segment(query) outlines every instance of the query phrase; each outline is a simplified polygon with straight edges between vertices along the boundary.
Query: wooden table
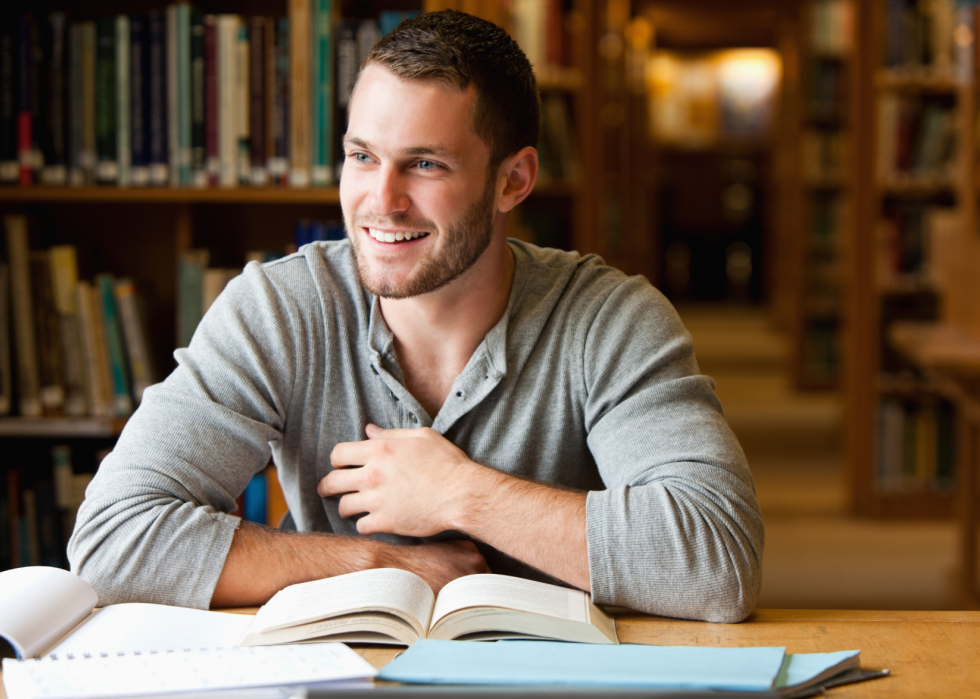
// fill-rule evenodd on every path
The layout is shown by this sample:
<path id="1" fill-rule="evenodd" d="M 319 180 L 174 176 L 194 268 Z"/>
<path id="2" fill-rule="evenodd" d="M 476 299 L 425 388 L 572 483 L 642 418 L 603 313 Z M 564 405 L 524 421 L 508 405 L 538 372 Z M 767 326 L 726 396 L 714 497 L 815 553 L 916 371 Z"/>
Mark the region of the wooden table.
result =
<path id="1" fill-rule="evenodd" d="M 933 612 L 797 610 L 757 610 L 745 623 L 730 625 L 686 621 L 631 614 L 616 615 L 617 631 L 622 642 L 688 646 L 692 645 L 740 647 L 759 646 L 785 646 L 788 653 L 808 653 L 860 649 L 863 668 L 890 668 L 893 676 L 830 690 L 827 695 L 831 699 L 915 698 L 974 699 L 980 696 L 980 612 Z M 389 661 L 399 649 L 387 647 L 361 647 L 356 650 L 378 669 Z M 227 611 L 254 613 L 255 609 Z"/>

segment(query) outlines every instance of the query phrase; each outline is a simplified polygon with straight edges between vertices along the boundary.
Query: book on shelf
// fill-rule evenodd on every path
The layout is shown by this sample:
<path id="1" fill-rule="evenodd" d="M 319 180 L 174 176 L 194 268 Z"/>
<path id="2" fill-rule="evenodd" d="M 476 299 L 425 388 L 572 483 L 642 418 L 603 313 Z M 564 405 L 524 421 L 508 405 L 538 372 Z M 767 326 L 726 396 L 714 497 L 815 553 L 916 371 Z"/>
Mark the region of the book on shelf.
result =
<path id="1" fill-rule="evenodd" d="M 886 493 L 918 491 L 949 491 L 954 484 L 956 442 L 955 427 L 955 409 L 951 404 L 927 393 L 905 398 L 885 396 L 878 406 L 878 466 L 877 485 L 879 490 Z"/>
<path id="2" fill-rule="evenodd" d="M 410 645 L 421 638 L 452 640 L 484 640 L 533 638 L 604 644 L 618 644 L 614 622 L 582 591 L 514 577 L 488 574 L 463 576 L 444 586 L 437 596 L 417 574 L 397 569 L 375 569 L 289 586 L 278 592 L 259 610 L 239 645 L 244 647 L 316 640 Z"/>
<path id="3" fill-rule="evenodd" d="M 813 0 L 809 6 L 809 47 L 820 54 L 832 56 L 845 56 L 851 51 L 854 34 L 854 6 L 852 0 Z"/>
<path id="4" fill-rule="evenodd" d="M 13 369 L 11 360 L 10 321 L 10 281 L 9 266 L 0 262 L 0 416 L 8 415 L 12 411 L 14 398 L 13 385 Z"/>
<path id="5" fill-rule="evenodd" d="M 845 158 L 847 150 L 845 145 L 846 137 L 840 130 L 809 128 L 804 131 L 800 142 L 803 178 L 807 183 L 816 185 L 840 183 L 847 169 Z"/>
<path id="6" fill-rule="evenodd" d="M 34 332 L 34 307 L 31 283 L 26 218 L 22 216 L 6 216 L 4 220 L 11 282 L 10 288 L 16 368 L 18 404 L 19 414 L 28 417 L 39 417 L 42 412 L 40 396 L 40 381 Z"/>
<path id="7" fill-rule="evenodd" d="M 927 2 L 910 2 L 906 0 L 888 0 L 885 6 L 885 63 L 887 70 L 900 71 L 922 76 L 961 79 L 972 75 L 973 55 L 973 42 L 956 41 L 958 27 L 965 26 L 971 29 L 974 25 L 976 9 L 974 3 L 959 3 L 955 0 L 931 0 Z"/>
<path id="8" fill-rule="evenodd" d="M 312 83 L 312 40 L 310 28 L 314 25 L 310 0 L 289 0 L 289 120 L 289 184 L 293 187 L 308 187 L 311 181 L 312 151 L 311 131 L 312 99 L 310 88 Z"/>
<path id="9" fill-rule="evenodd" d="M 312 75 L 312 119 L 311 128 L 312 150 L 311 176 L 313 186 L 325 186 L 334 183 L 333 130 L 334 104 L 334 55 L 336 48 L 333 27 L 333 0 L 313 0 L 312 20 L 313 24 L 311 69 Z"/>
<path id="10" fill-rule="evenodd" d="M 62 364 L 59 322 L 53 296 L 50 255 L 49 251 L 40 251 L 32 250 L 30 254 L 30 269 L 34 316 L 34 327 L 35 345 L 38 352 L 39 382 L 39 397 L 43 414 L 47 416 L 56 416 L 63 413 L 65 398 L 64 374 Z"/>

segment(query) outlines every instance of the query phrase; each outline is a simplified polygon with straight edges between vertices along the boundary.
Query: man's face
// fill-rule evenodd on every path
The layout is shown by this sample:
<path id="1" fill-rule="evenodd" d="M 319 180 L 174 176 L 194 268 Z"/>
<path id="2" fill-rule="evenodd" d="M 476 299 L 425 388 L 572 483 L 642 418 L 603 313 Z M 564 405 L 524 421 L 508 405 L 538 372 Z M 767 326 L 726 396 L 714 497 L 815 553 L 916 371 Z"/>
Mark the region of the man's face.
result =
<path id="1" fill-rule="evenodd" d="M 466 272 L 488 247 L 492 236 L 495 207 L 495 179 L 485 176 L 491 151 L 473 130 L 475 93 L 472 88 L 462 91 L 435 81 L 406 81 L 375 64 L 365 68 L 351 102 L 349 125 L 345 142 L 345 162 L 340 188 L 342 206 L 362 285 L 375 295 L 388 298 L 409 298 L 439 289 Z"/>

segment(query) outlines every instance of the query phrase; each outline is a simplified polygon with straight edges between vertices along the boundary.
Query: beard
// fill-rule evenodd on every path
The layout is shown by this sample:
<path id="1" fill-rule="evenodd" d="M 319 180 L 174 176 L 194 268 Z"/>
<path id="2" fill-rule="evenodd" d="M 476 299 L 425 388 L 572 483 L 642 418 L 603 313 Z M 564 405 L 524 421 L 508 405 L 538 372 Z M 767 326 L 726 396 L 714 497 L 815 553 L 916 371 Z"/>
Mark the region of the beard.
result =
<path id="1" fill-rule="evenodd" d="M 355 270 L 361 285 L 375 296 L 392 299 L 411 298 L 435 291 L 447 285 L 469 270 L 489 247 L 493 233 L 493 217 L 495 192 L 494 179 L 490 177 L 480 200 L 471 204 L 460 218 L 448 225 L 442 233 L 443 243 L 441 252 L 430 246 L 407 279 L 398 283 L 382 268 L 372 276 L 362 256 L 360 229 L 380 220 L 369 215 L 356 214 L 350 219 L 345 215 L 345 228 L 355 253 Z M 402 216 L 385 218 L 384 226 L 422 231 L 434 231 L 437 227 L 429 220 Z"/>

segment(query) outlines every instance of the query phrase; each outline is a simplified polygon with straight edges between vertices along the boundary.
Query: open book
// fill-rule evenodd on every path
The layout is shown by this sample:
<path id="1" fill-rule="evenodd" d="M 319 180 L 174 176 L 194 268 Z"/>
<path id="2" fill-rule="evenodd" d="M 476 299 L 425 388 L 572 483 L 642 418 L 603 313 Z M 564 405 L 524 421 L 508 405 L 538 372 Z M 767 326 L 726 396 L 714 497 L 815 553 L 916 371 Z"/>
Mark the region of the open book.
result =
<path id="1" fill-rule="evenodd" d="M 465 576 L 447 584 L 436 597 L 422 577 L 400 569 L 374 569 L 291 586 L 280 591 L 258 612 L 239 646 L 254 646 L 322 640 L 410 645 L 421 638 L 456 640 L 534 639 L 538 638 L 598 644 L 618 644 L 614 621 L 592 603 L 586 592 L 513 577 L 488 574 Z"/>

